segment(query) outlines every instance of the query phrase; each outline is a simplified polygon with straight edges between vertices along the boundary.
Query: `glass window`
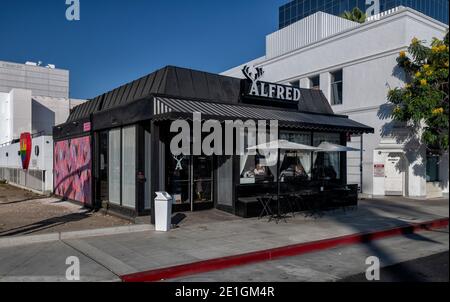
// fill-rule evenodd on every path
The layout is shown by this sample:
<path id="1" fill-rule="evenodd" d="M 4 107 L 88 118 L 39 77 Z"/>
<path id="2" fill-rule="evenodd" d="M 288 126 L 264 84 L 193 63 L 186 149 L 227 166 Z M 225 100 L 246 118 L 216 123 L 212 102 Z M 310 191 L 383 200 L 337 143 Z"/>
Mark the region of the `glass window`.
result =
<path id="1" fill-rule="evenodd" d="M 122 185 L 122 206 L 129 207 L 135 209 L 136 194 L 135 196 L 136 176 L 136 128 L 137 127 L 133 126 L 123 128 L 122 143 Z"/>
<path id="2" fill-rule="evenodd" d="M 201 156 L 196 156 L 192 158 L 193 162 L 193 173 L 192 171 L 193 179 L 193 199 L 195 203 L 208 202 L 213 201 L 212 191 L 213 175 L 212 177 L 213 169 L 213 157 Z"/>
<path id="3" fill-rule="evenodd" d="M 186 204 L 190 203 L 190 156 L 180 155 L 175 157 L 170 151 L 168 147 L 166 152 L 167 172 L 167 189 L 169 193 L 173 196 L 175 204 Z"/>
<path id="4" fill-rule="evenodd" d="M 331 103 L 332 105 L 336 105 L 343 104 L 343 72 L 344 71 L 341 70 L 331 73 Z"/>
<path id="5" fill-rule="evenodd" d="M 310 83 L 310 88 L 313 89 L 320 90 L 320 76 L 315 76 L 310 78 L 309 77 Z"/>
<path id="6" fill-rule="evenodd" d="M 267 153 L 258 151 L 255 155 L 254 151 L 240 156 L 240 166 L 241 184 L 274 182 L 277 178 L 277 165 L 276 156 L 273 152 Z M 261 143 L 254 132 L 250 137 L 250 131 L 245 133 L 244 145 L 245 151 L 249 147 L 253 146 L 257 143 Z M 274 140 L 267 132 L 266 141 L 267 142 Z"/>
<path id="7" fill-rule="evenodd" d="M 281 153 L 280 178 L 281 182 L 288 181 L 308 180 L 311 179 L 312 157 L 312 153 L 310 152 L 287 151 Z M 296 143 L 306 145 L 311 145 L 311 133 L 307 132 L 280 132 L 280 139 L 285 140 Z"/>
<path id="8" fill-rule="evenodd" d="M 307 145 L 311 145 L 311 133 L 307 132 L 288 132 L 282 131 L 280 134 L 280 138 L 281 140 L 285 140 L 296 143 Z"/>
<path id="9" fill-rule="evenodd" d="M 312 177 L 316 180 L 335 180 L 341 178 L 340 171 L 340 152 L 318 152 L 314 153 Z M 335 144 L 340 144 L 340 133 L 314 133 L 313 138 L 313 143 L 315 147 L 319 146 L 323 142 L 327 142 Z"/>
<path id="10" fill-rule="evenodd" d="M 109 202 L 118 205 L 122 204 L 121 203 L 120 189 L 121 183 L 121 129 L 116 129 L 109 131 L 109 146 L 108 151 L 109 155 L 108 164 L 108 173 L 109 177 L 108 186 L 109 198 Z"/>
<path id="11" fill-rule="evenodd" d="M 218 156 L 217 159 L 217 203 L 223 205 L 232 207 L 233 205 L 233 156 Z"/>
<path id="12" fill-rule="evenodd" d="M 439 168 L 439 157 L 430 155 L 428 156 L 427 157 L 426 170 L 426 174 L 427 182 L 436 182 L 440 181 Z"/>
<path id="13" fill-rule="evenodd" d="M 300 81 L 299 80 L 295 80 L 297 81 L 290 82 L 290 85 L 294 87 L 298 87 L 299 89 L 300 85 Z"/>
<path id="14" fill-rule="evenodd" d="M 266 161 L 270 157 L 262 154 L 252 155 L 245 155 L 241 156 L 241 168 L 240 172 L 241 176 L 240 184 L 268 183 L 276 181 L 277 169 L 277 165 L 276 161 Z"/>

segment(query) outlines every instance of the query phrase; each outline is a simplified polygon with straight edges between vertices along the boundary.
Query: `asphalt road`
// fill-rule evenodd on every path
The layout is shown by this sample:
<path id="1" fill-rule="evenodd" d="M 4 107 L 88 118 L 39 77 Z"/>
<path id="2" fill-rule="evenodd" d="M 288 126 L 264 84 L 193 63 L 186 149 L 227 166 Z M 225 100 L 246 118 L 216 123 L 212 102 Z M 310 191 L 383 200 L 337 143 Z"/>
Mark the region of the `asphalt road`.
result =
<path id="1" fill-rule="evenodd" d="M 374 241 L 368 244 L 359 244 L 335 248 L 317 252 L 270 261 L 237 267 L 229 269 L 182 277 L 166 281 L 200 282 L 204 281 L 231 282 L 352 282 L 366 281 L 365 273 L 369 266 L 366 262 L 367 258 L 373 256 L 378 257 L 380 264 L 380 281 L 390 282 L 401 281 L 448 281 L 449 277 L 448 266 L 449 237 L 448 228 L 438 230 L 428 231 L 410 235 L 398 236 Z"/>
<path id="2" fill-rule="evenodd" d="M 380 282 L 449 282 L 449 251 L 401 263 L 381 269 L 380 274 Z M 341 279 L 340 282 L 368 282 L 364 274 L 360 274 Z"/>

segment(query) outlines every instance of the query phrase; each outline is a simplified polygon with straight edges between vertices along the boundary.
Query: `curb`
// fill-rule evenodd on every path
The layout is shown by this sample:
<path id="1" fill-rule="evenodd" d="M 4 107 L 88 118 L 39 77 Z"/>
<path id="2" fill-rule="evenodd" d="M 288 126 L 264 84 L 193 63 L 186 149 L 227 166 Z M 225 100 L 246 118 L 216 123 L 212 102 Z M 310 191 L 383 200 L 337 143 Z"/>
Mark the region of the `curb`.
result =
<path id="1" fill-rule="evenodd" d="M 151 225 L 142 224 L 144 225 L 135 225 L 115 227 L 98 229 L 86 230 L 81 231 L 61 232 L 37 235 L 10 237 L 0 238 L 0 248 L 11 247 L 33 244 L 38 243 L 42 243 L 58 241 L 63 240 L 80 239 L 101 236 L 124 234 L 138 232 L 153 231 L 155 226 Z"/>
<path id="2" fill-rule="evenodd" d="M 439 228 L 443 228 L 449 226 L 449 218 L 420 223 L 408 224 L 394 228 L 379 231 L 364 233 L 360 233 L 327 239 L 265 250 L 219 258 L 175 266 L 158 269 L 121 276 L 122 282 L 151 282 L 164 280 L 218 270 L 254 263 L 273 260 L 280 258 L 299 255 L 312 252 L 319 251 L 344 245 L 349 245 L 368 242 L 394 236 L 410 234 L 420 231 L 424 231 Z"/>

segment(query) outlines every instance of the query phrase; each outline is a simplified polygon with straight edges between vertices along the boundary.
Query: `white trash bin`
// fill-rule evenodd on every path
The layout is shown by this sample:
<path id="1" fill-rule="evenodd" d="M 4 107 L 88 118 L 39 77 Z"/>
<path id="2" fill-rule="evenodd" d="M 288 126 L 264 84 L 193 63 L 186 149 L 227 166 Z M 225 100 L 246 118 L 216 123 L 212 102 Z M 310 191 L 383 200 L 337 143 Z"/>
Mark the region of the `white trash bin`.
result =
<path id="1" fill-rule="evenodd" d="M 173 201 L 172 197 L 166 192 L 156 192 L 155 205 L 155 230 L 165 232 L 170 231 L 171 227 L 172 205 Z"/>

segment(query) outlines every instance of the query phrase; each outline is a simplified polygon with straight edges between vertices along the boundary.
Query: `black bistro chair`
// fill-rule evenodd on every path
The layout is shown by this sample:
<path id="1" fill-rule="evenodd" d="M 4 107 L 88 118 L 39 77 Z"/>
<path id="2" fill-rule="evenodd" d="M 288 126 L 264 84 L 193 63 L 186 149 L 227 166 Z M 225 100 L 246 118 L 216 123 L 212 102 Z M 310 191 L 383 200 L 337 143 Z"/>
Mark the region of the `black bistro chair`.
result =
<path id="1" fill-rule="evenodd" d="M 261 204 L 262 208 L 262 210 L 258 218 L 258 220 L 262 219 L 263 217 L 268 216 L 273 217 L 273 212 L 271 208 L 272 196 L 268 194 L 264 196 L 257 197 L 258 202 Z"/>

